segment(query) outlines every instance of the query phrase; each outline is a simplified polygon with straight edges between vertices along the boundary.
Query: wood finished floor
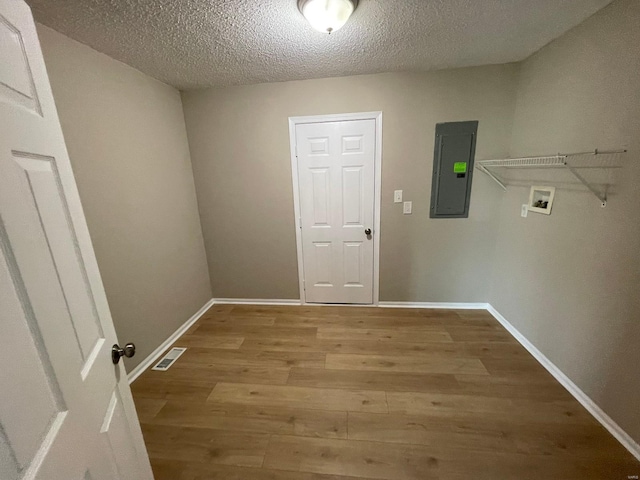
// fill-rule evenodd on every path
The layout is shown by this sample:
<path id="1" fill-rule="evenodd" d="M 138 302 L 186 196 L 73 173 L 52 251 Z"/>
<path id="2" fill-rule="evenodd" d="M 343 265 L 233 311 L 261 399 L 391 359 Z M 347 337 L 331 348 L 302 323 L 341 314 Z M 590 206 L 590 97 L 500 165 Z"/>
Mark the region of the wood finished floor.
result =
<path id="1" fill-rule="evenodd" d="M 174 345 L 189 348 L 167 372 L 147 371 L 131 386 L 156 480 L 340 480 L 357 479 L 422 480 L 550 480 L 621 479 L 640 474 L 640 464 L 485 311 L 468 311 L 338 307 L 214 306 Z"/>

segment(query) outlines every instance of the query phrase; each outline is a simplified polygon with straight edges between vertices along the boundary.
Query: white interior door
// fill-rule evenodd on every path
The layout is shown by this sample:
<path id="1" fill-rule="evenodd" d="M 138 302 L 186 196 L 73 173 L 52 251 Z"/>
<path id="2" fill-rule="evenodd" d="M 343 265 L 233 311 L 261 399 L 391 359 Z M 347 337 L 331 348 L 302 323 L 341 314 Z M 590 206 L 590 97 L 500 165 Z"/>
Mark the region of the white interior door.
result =
<path id="1" fill-rule="evenodd" d="M 0 479 L 5 480 L 63 480 L 114 479 L 149 480 L 153 478 L 122 362 L 117 366 L 112 363 L 110 353 L 116 337 L 71 169 L 30 10 L 22 0 L 0 0 L 0 326 L 3 339 L 0 358 Z"/>
<path id="2" fill-rule="evenodd" d="M 374 230 L 376 120 L 358 120 L 298 124 L 295 131 L 298 168 L 299 200 L 304 282 L 305 302 L 314 303 L 373 304 L 374 258 L 374 239 L 377 234 Z"/>

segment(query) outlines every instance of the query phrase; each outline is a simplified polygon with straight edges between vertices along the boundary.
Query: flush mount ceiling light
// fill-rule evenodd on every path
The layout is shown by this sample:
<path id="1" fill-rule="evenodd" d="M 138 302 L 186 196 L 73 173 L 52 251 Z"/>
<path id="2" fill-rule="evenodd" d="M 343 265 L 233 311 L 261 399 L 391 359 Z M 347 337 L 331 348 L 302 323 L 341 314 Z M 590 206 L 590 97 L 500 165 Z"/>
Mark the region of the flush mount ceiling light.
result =
<path id="1" fill-rule="evenodd" d="M 318 30 L 319 32 L 331 34 L 344 26 L 357 6 L 359 0 L 298 0 L 298 8 L 314 29 Z"/>

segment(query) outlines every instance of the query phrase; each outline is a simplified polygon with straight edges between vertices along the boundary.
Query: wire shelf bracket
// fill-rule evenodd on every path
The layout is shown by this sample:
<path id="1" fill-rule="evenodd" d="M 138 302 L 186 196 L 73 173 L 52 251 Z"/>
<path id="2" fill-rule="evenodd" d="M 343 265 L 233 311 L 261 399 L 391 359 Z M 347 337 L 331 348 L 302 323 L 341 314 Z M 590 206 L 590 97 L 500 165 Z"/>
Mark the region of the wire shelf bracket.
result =
<path id="1" fill-rule="evenodd" d="M 593 151 L 545 156 L 522 157 L 518 158 L 498 159 L 480 160 L 476 162 L 476 167 L 488 176 L 504 190 L 507 191 L 507 184 L 489 169 L 498 167 L 507 168 L 562 168 L 569 172 L 592 193 L 600 200 L 602 207 L 605 207 L 607 203 L 607 193 L 599 191 L 579 173 L 575 167 L 569 164 L 568 159 L 572 157 L 591 155 L 595 156 L 602 155 L 609 155 L 627 153 L 626 149 L 611 150 L 603 151 L 597 149 Z M 608 167 L 599 167 L 602 168 L 610 168 Z"/>

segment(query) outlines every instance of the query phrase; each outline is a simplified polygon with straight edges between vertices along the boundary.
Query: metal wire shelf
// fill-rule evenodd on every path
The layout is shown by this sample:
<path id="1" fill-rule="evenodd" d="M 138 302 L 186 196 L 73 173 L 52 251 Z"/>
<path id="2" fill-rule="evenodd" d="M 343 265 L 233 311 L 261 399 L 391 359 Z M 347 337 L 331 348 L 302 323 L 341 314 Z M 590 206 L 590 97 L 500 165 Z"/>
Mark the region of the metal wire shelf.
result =
<path id="1" fill-rule="evenodd" d="M 494 168 L 562 168 L 568 171 L 587 188 L 600 200 L 603 207 L 607 204 L 607 193 L 599 191 L 576 170 L 580 165 L 568 163 L 572 157 L 612 155 L 625 153 L 627 150 L 623 149 L 602 151 L 597 149 L 593 151 L 575 153 L 513 158 L 480 160 L 476 162 L 476 168 L 486 174 L 506 191 L 508 185 L 489 169 Z M 613 168 L 607 166 L 591 167 L 592 168 Z"/>

